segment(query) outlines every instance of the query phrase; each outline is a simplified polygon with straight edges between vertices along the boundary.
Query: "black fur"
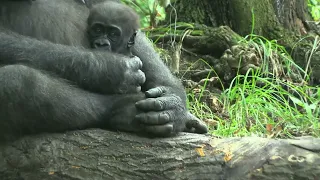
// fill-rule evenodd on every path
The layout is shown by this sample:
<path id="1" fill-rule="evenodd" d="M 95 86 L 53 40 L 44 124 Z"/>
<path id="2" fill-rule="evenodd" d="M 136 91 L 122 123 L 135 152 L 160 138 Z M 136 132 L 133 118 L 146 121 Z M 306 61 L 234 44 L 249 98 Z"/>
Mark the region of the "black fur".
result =
<path id="1" fill-rule="evenodd" d="M 167 136 L 185 130 L 186 123 L 198 120 L 188 112 L 185 105 L 186 99 L 185 93 L 179 81 L 173 77 L 142 33 L 138 33 L 133 52 L 138 57 L 130 58 L 122 55 L 104 51 L 95 51 L 91 50 L 85 33 L 86 29 L 86 20 L 89 14 L 89 10 L 85 5 L 74 0 L 36 0 L 31 3 L 22 1 L 0 1 L 0 141 L 7 140 L 29 134 L 45 132 L 58 132 L 95 127 L 114 129 L 136 132 L 144 132 L 158 136 Z M 201 133 L 206 133 L 205 125 L 201 124 L 188 127 L 187 131 L 201 130 Z"/>

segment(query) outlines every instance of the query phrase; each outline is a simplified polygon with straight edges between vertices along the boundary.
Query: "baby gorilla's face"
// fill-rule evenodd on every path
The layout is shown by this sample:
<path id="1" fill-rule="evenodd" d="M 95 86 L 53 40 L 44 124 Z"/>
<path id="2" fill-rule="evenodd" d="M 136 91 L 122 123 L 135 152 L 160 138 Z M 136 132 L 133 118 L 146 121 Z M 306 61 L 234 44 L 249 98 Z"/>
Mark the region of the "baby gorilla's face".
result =
<path id="1" fill-rule="evenodd" d="M 132 30 L 134 29 L 128 31 L 128 28 L 126 31 L 122 30 L 121 26 L 119 26 L 111 24 L 107 24 L 99 22 L 95 22 L 91 24 L 89 24 L 89 27 L 88 32 L 90 43 L 92 48 L 106 50 L 126 55 L 131 55 L 131 48 L 134 44 L 136 34 L 136 30 Z M 132 33 L 129 35 L 124 32 L 128 32 Z"/>
<path id="2" fill-rule="evenodd" d="M 110 51 L 126 55 L 131 55 L 131 48 L 135 42 L 135 38 L 137 31 L 139 28 L 139 17 L 135 11 L 129 7 L 121 3 L 110 1 L 104 1 L 106 2 L 99 3 L 93 6 L 90 10 L 90 14 L 88 18 L 88 35 L 90 43 L 92 48 L 97 49 L 101 49 Z"/>

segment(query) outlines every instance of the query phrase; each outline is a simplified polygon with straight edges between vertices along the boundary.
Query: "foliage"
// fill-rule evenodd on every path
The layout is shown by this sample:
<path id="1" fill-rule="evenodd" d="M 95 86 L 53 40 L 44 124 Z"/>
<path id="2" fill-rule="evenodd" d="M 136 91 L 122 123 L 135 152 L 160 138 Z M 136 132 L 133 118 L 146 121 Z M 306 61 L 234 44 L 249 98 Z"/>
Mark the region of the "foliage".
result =
<path id="1" fill-rule="evenodd" d="M 308 86 L 305 82 L 295 83 L 287 79 L 283 79 L 273 76 L 267 76 L 268 62 L 258 70 L 251 69 L 244 75 L 238 74 L 231 83 L 223 92 L 219 99 L 222 104 L 222 112 L 214 113 L 211 109 L 205 102 L 201 101 L 202 95 L 207 85 L 206 83 L 202 86 L 200 95 L 196 95 L 193 91 L 188 91 L 189 100 L 188 104 L 190 111 L 200 118 L 205 120 L 210 119 L 215 120 L 215 127 L 211 132 L 216 135 L 223 136 L 246 136 L 251 135 L 267 137 L 286 137 L 306 135 L 311 135 L 320 137 L 320 88 L 316 87 Z M 247 44 L 262 49 L 264 61 L 267 62 L 273 57 L 272 54 L 276 53 L 282 56 L 283 63 L 293 68 L 293 66 L 303 74 L 305 74 L 304 70 L 295 65 L 293 61 L 284 48 L 273 41 L 269 41 L 266 39 L 255 35 L 251 35 L 241 41 Z M 227 115 L 223 118 L 218 114 L 225 114 Z M 209 68 L 213 68 L 207 64 Z"/>
<path id="2" fill-rule="evenodd" d="M 308 4 L 309 10 L 311 14 L 315 21 L 319 21 L 320 19 L 320 0 L 308 0 Z"/>
<path id="3" fill-rule="evenodd" d="M 211 132 L 216 135 L 223 136 L 246 136 L 251 135 L 271 137 L 286 137 L 308 135 L 320 137 L 320 87 L 313 87 L 308 85 L 307 81 L 309 80 L 308 71 L 308 67 L 304 70 L 294 63 L 290 55 L 283 46 L 279 45 L 276 40 L 270 40 L 254 34 L 254 12 L 253 14 L 253 22 L 251 34 L 241 40 L 239 43 L 247 44 L 248 47 L 254 47 L 264 63 L 260 68 L 255 70 L 251 69 L 244 75 L 238 73 L 231 83 L 229 87 L 225 88 L 219 100 L 222 104 L 222 112 L 217 112 L 221 114 L 226 114 L 225 118 L 218 117 L 217 113 L 213 113 L 208 105 L 201 101 L 202 95 L 207 85 L 207 82 L 202 86 L 200 95 L 197 96 L 193 91 L 189 91 L 188 96 L 190 100 L 188 103 L 190 110 L 201 119 L 213 119 L 216 123 L 213 130 Z M 316 37 L 310 54 L 311 56 L 320 45 L 318 37 Z M 301 82 L 295 82 L 290 78 L 295 74 L 302 74 Z M 278 73 L 273 70 L 278 67 L 282 67 L 282 73 Z M 311 58 L 307 57 L 308 65 Z"/>
<path id="4" fill-rule="evenodd" d="M 154 28 L 160 20 L 164 20 L 165 18 L 165 8 L 169 3 L 170 5 L 170 0 L 122 0 L 122 2 L 135 9 L 138 14 L 140 15 L 141 21 L 141 27 L 144 28 Z"/>
<path id="5" fill-rule="evenodd" d="M 262 136 L 278 136 L 282 137 L 286 136 L 299 136 L 309 134 L 316 136 L 320 136 L 320 126 L 319 119 L 320 115 L 319 100 L 319 96 L 320 88 L 316 88 L 308 86 L 298 86 L 293 83 L 287 82 L 277 79 L 264 78 L 260 76 L 259 72 L 250 71 L 245 75 L 239 75 L 235 78 L 230 86 L 223 94 L 224 107 L 229 113 L 231 122 L 227 126 L 228 131 L 226 135 L 237 135 L 256 134 Z"/>
<path id="6" fill-rule="evenodd" d="M 279 45 L 276 40 L 269 40 L 265 38 L 254 34 L 254 13 L 252 14 L 253 22 L 251 34 L 241 40 L 239 43 L 247 44 L 248 47 L 254 47 L 263 61 L 261 68 L 257 70 L 250 69 L 246 74 L 237 74 L 228 87 L 224 87 L 222 81 L 219 79 L 222 89 L 222 94 L 215 95 L 217 103 L 222 105 L 220 110 L 214 109 L 205 101 L 206 92 L 209 85 L 210 73 L 207 76 L 206 81 L 195 89 L 187 89 L 187 104 L 190 111 L 195 115 L 209 124 L 211 133 L 218 136 L 246 136 L 251 135 L 267 137 L 286 137 L 306 135 L 311 135 L 320 137 L 320 87 L 313 87 L 308 85 L 309 78 L 308 65 L 305 70 L 296 65 L 290 55 L 283 46 Z M 148 35 L 154 31 L 161 32 L 159 38 L 163 36 L 169 35 L 173 37 L 180 35 L 181 36 L 190 30 L 190 34 L 199 34 L 190 23 L 176 23 L 175 24 L 149 31 Z M 318 10 L 320 0 L 316 0 L 313 4 L 313 17 L 319 20 Z M 307 59 L 308 64 L 314 51 L 320 46 L 319 39 L 316 38 L 313 46 Z M 214 68 L 201 58 L 198 61 L 193 63 L 195 65 L 200 61 L 202 62 L 215 73 Z M 296 74 L 301 75 L 301 82 L 297 82 L 290 78 Z M 281 73 L 275 71 L 279 66 Z M 187 71 L 193 67 L 191 65 Z M 219 77 L 216 73 L 214 77 Z"/>

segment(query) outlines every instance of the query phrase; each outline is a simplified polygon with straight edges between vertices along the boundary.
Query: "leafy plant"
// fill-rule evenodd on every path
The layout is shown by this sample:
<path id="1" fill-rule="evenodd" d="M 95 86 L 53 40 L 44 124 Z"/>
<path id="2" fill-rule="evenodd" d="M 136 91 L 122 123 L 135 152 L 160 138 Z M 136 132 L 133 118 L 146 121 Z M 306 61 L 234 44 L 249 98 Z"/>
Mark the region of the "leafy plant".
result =
<path id="1" fill-rule="evenodd" d="M 122 2 L 135 9 L 138 14 L 140 15 L 141 21 L 141 27 L 144 28 L 152 28 L 156 27 L 158 22 L 165 19 L 165 15 L 166 15 L 165 11 L 165 7 L 169 5 L 170 4 L 170 0 L 122 0 Z"/>
<path id="2" fill-rule="evenodd" d="M 308 0 L 308 4 L 309 10 L 311 14 L 315 21 L 319 21 L 320 19 L 320 0 Z"/>
<path id="3" fill-rule="evenodd" d="M 188 93 L 188 97 L 192 100 L 188 103 L 190 111 L 202 119 L 214 119 L 216 123 L 211 131 L 214 134 L 220 136 L 246 136 L 250 135 L 268 137 L 287 137 L 309 135 L 320 137 L 320 87 L 313 87 L 308 85 L 307 81 L 309 80 L 308 71 L 303 69 L 294 63 L 293 59 L 283 46 L 279 45 L 276 40 L 269 40 L 264 37 L 254 34 L 254 13 L 253 16 L 253 26 L 251 34 L 242 39 L 239 43 L 245 44 L 250 47 L 254 47 L 263 63 L 260 69 L 251 69 L 245 74 L 238 74 L 232 81 L 229 87 L 224 90 L 219 100 L 223 105 L 223 114 L 227 114 L 226 118 L 220 118 L 215 115 L 206 104 L 200 101 L 201 95 L 205 88 L 205 83 L 198 98 L 192 91 Z M 316 37 L 308 59 L 308 63 L 311 57 L 319 46 L 319 39 Z M 294 78 L 296 75 L 300 75 L 298 79 Z M 280 72 L 273 69 L 281 70 L 281 74 Z"/>

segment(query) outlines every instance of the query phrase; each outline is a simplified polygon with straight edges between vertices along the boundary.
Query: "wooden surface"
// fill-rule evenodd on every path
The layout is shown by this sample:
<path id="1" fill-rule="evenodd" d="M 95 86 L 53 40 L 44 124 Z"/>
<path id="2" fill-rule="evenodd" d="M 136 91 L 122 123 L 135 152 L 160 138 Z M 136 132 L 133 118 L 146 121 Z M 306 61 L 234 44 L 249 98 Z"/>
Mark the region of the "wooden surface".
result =
<path id="1" fill-rule="evenodd" d="M 170 179 L 174 180 L 179 179 L 267 179 L 277 180 L 288 179 L 301 180 L 308 179 L 317 180 L 320 176 L 320 139 L 308 138 L 297 140 L 278 140 L 252 137 L 216 139 L 208 135 L 182 133 L 178 136 L 170 138 L 152 139 L 125 133 L 113 132 L 97 129 L 89 129 L 91 130 L 75 131 L 64 134 L 49 134 L 27 137 L 7 145 L 0 147 L 0 179 L 47 180 L 58 179 L 68 180 L 101 179 L 126 179 L 130 180 L 141 179 Z"/>

